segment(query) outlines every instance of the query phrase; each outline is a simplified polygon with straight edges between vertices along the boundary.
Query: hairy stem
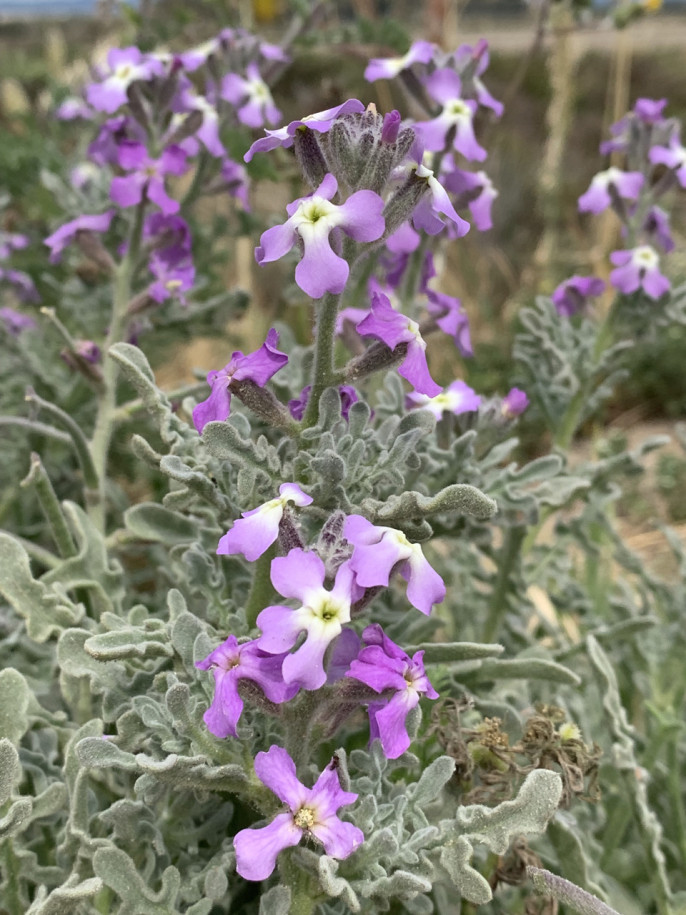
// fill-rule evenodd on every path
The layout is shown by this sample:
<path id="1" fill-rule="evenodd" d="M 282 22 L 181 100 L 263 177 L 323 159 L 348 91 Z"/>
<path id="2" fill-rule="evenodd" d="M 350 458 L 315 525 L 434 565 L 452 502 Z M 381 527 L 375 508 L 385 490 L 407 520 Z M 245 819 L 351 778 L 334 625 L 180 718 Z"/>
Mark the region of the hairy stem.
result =
<path id="1" fill-rule="evenodd" d="M 303 428 L 309 428 L 315 425 L 318 419 L 319 411 L 319 401 L 325 389 L 335 383 L 334 356 L 335 332 L 340 296 L 327 292 L 320 303 L 316 330 L 315 355 L 311 390 L 302 424 Z"/>

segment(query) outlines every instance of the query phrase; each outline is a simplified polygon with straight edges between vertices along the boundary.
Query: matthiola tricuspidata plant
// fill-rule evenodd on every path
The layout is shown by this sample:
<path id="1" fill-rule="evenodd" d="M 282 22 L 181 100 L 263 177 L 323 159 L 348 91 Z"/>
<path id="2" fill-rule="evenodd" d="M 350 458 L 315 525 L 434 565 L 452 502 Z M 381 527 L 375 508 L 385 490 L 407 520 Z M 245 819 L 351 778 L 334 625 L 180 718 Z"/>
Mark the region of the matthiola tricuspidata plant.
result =
<path id="1" fill-rule="evenodd" d="M 0 421 L 30 439 L 33 452 L 23 487 L 33 499 L 14 529 L 0 534 L 0 662 L 0 908 L 11 915 L 184 913 L 188 915 L 376 912 L 553 911 L 539 893 L 583 913 L 678 911 L 685 836 L 662 833 L 658 815 L 679 801 L 679 695 L 666 688 L 679 656 L 682 586 L 655 579 L 622 543 L 611 521 L 620 481 L 661 438 L 633 450 L 569 462 L 568 445 L 610 395 L 628 345 L 685 318 L 686 294 L 670 280 L 669 204 L 684 181 L 686 155 L 666 102 L 639 98 L 602 150 L 613 157 L 578 201 L 585 220 L 610 207 L 620 219 L 622 244 L 608 253 L 603 277 L 573 273 L 522 313 L 510 390 L 478 392 L 463 377 L 474 352 L 467 313 L 445 272 L 446 252 L 497 221 L 497 186 L 489 175 L 483 126 L 504 112 L 488 88 L 488 43 L 445 50 L 418 40 L 403 57 L 370 60 L 364 96 L 285 121 L 271 94 L 293 51 L 227 28 L 208 43 L 179 53 L 113 48 L 80 97 L 63 101 L 57 117 L 81 122 L 88 139 L 67 180 L 45 177 L 66 210 L 45 241 L 45 270 L 60 278 L 79 265 L 54 306 L 2 305 L 0 328 L 16 361 L 40 324 L 63 347 L 61 399 L 49 400 L 41 371 L 18 414 Z M 192 227 L 198 200 L 223 194 L 230 203 L 231 235 L 254 230 L 255 263 L 280 278 L 311 316 L 311 335 L 299 345 L 289 325 L 275 321 L 245 353 L 226 340 L 207 378 L 162 391 L 144 351 L 170 325 L 198 326 L 222 304 L 238 313 L 240 293 L 212 297 L 198 264 L 206 254 Z M 298 165 L 303 181 L 292 200 L 270 214 L 250 213 L 252 172 L 263 159 L 287 188 Z M 650 654 L 656 692 L 645 696 L 642 737 L 630 725 L 625 703 L 640 653 Z M 1 277 L 26 301 L 36 296 L 29 278 L 5 266 L 30 239 L 6 232 L 0 238 Z M 375 105 L 375 80 L 395 80 L 411 94 L 413 117 Z M 518 464 L 516 429 L 524 417 L 551 451 Z"/>

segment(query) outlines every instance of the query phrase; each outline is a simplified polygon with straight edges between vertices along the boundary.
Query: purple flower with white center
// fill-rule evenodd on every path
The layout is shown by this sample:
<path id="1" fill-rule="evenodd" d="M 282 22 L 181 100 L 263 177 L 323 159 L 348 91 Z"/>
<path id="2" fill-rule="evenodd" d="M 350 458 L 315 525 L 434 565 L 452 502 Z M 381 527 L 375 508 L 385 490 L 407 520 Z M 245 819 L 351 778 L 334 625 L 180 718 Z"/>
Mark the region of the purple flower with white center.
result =
<path id="1" fill-rule="evenodd" d="M 329 645 L 341 632 L 344 624 L 350 622 L 350 606 L 361 594 L 355 583 L 355 577 L 348 562 L 338 568 L 333 589 L 327 590 L 324 586 L 326 571 L 323 561 L 313 552 L 295 548 L 284 557 L 276 557 L 271 563 L 271 581 L 277 591 L 286 598 L 298 599 L 301 605 L 296 609 L 277 604 L 266 608 L 258 615 L 257 624 L 263 633 L 258 642 L 259 648 L 272 653 L 283 653 L 294 646 L 302 632 L 307 633 L 304 642 L 284 659 L 282 671 L 285 682 L 294 683 L 307 690 L 319 689 L 327 680 L 323 665 L 325 653 Z"/>
<path id="2" fill-rule="evenodd" d="M 414 172 L 416 178 L 426 180 L 430 192 L 422 197 L 412 213 L 412 223 L 416 229 L 422 229 L 430 235 L 435 235 L 441 232 L 446 224 L 442 216 L 451 221 L 456 237 L 461 237 L 469 231 L 469 224 L 459 216 L 455 210 L 445 189 L 435 176 L 429 166 L 433 158 L 432 153 L 425 153 L 420 142 L 415 141 L 409 155 L 412 163 L 411 167 Z"/>
<path id="3" fill-rule="evenodd" d="M 109 229 L 115 210 L 111 209 L 102 214 L 82 215 L 58 228 L 53 234 L 46 238 L 44 242 L 51 250 L 49 259 L 51 263 L 58 263 L 64 249 L 74 241 L 80 232 L 101 233 L 105 232 Z"/>
<path id="4" fill-rule="evenodd" d="M 643 245 L 633 249 L 611 252 L 610 259 L 617 269 L 613 270 L 610 275 L 610 281 L 613 286 L 623 293 L 628 294 L 635 292 L 640 288 L 652 299 L 657 300 L 671 288 L 670 282 L 659 270 L 659 255 L 651 246 Z"/>
<path id="5" fill-rule="evenodd" d="M 127 90 L 132 83 L 139 80 L 147 81 L 153 77 L 163 75 L 164 67 L 161 61 L 151 56 L 144 55 L 136 46 L 123 49 L 111 49 L 106 59 L 111 73 L 102 82 L 89 85 L 86 92 L 87 102 L 97 110 L 112 114 L 127 101 Z"/>
<path id="6" fill-rule="evenodd" d="M 427 309 L 429 313 L 435 320 L 439 328 L 452 337 L 462 357 L 469 357 L 473 356 L 470 334 L 469 321 L 468 317 L 462 306 L 460 299 L 434 290 L 427 290 Z"/>
<path id="7" fill-rule="evenodd" d="M 228 555 L 243 554 L 248 561 L 255 561 L 278 539 L 279 527 L 286 505 L 290 502 L 300 507 L 311 504 L 313 499 L 308 495 L 295 483 L 283 483 L 279 489 L 279 496 L 254 509 L 242 513 L 242 518 L 236 520 L 230 530 L 220 539 L 216 551 L 218 555 Z"/>
<path id="8" fill-rule="evenodd" d="M 165 216 L 178 212 L 180 206 L 179 202 L 168 195 L 165 188 L 164 176 L 168 174 L 178 176 L 184 174 L 188 167 L 186 160 L 186 152 L 178 146 L 171 146 L 164 150 L 158 159 L 151 158 L 142 144 L 130 141 L 124 141 L 119 148 L 119 165 L 130 173 L 126 176 L 113 178 L 110 187 L 110 196 L 113 201 L 123 207 L 135 206 L 146 199 L 156 204 Z"/>
<path id="9" fill-rule="evenodd" d="M 231 635 L 204 659 L 195 663 L 197 669 L 213 671 L 215 683 L 215 692 L 213 702 L 204 714 L 203 719 L 210 732 L 220 738 L 237 737 L 236 727 L 244 706 L 238 690 L 239 681 L 245 679 L 256 682 L 270 701 L 280 703 L 290 700 L 297 692 L 297 687 L 286 685 L 281 675 L 281 667 L 284 655 L 269 654 L 259 649 L 255 640 L 239 644 L 235 636 Z"/>
<path id="10" fill-rule="evenodd" d="M 195 267 L 188 258 L 175 262 L 161 252 L 154 252 L 150 259 L 149 268 L 156 281 L 148 288 L 148 293 L 153 300 L 160 304 L 170 298 L 178 299 L 184 307 L 187 303 L 184 293 L 192 288 L 195 280 Z"/>
<path id="11" fill-rule="evenodd" d="M 656 164 L 662 164 L 673 171 L 682 187 L 686 187 L 686 147 L 684 147 L 676 136 L 671 138 L 668 146 L 655 146 L 650 149 L 649 156 L 651 163 Z"/>
<path id="12" fill-rule="evenodd" d="M 642 227 L 643 232 L 647 235 L 650 241 L 656 241 L 667 254 L 675 248 L 675 244 L 670 230 L 669 215 L 666 211 L 654 204 L 648 211 L 645 216 Z"/>
<path id="13" fill-rule="evenodd" d="M 293 145 L 293 138 L 299 129 L 309 129 L 319 133 L 325 133 L 329 131 L 336 118 L 344 114 L 355 113 L 360 114 L 365 111 L 365 106 L 359 101 L 355 99 L 348 99 L 341 105 L 315 113 L 304 118 L 290 122 L 287 126 L 274 130 L 265 130 L 266 136 L 255 141 L 244 156 L 244 162 L 250 162 L 255 153 L 272 150 L 278 147 L 288 148 Z"/>
<path id="14" fill-rule="evenodd" d="M 4 260 L 8 258 L 13 251 L 20 250 L 27 248 L 29 244 L 29 240 L 27 236 L 17 233 L 11 233 L 0 230 L 0 260 Z"/>
<path id="15" fill-rule="evenodd" d="M 574 275 L 559 285 L 552 294 L 551 299 L 559 314 L 566 317 L 570 317 L 586 309 L 589 298 L 601 295 L 605 289 L 605 283 L 600 278 Z"/>
<path id="16" fill-rule="evenodd" d="M 473 119 L 477 106 L 476 102 L 461 98 L 462 84 L 460 78 L 453 69 L 443 68 L 436 71 L 423 82 L 430 97 L 443 106 L 443 110 L 439 116 L 427 122 L 419 122 L 414 126 L 424 140 L 425 148 L 436 153 L 445 149 L 448 132 L 455 127 L 454 148 L 469 160 L 482 161 L 488 156 L 486 150 L 477 143 L 473 128 Z"/>
<path id="17" fill-rule="evenodd" d="M 0 268 L 0 281 L 4 281 L 10 284 L 14 287 L 15 295 L 16 293 L 22 302 L 36 302 L 40 301 L 40 296 L 30 276 L 23 271 L 17 270 L 13 268 Z"/>
<path id="18" fill-rule="evenodd" d="M 617 195 L 624 199 L 636 200 L 639 196 L 644 183 L 644 176 L 639 172 L 626 172 L 618 168 L 612 167 L 595 175 L 588 190 L 579 197 L 578 205 L 580 212 L 590 212 L 597 214 L 613 204 L 613 198 L 610 188 L 614 189 Z"/>
<path id="19" fill-rule="evenodd" d="M 193 420 L 196 430 L 201 434 L 206 424 L 212 421 L 225 421 L 230 414 L 230 406 L 231 398 L 230 385 L 232 381 L 250 380 L 261 387 L 281 368 L 288 362 L 288 356 L 276 349 L 279 335 L 275 329 L 270 329 L 263 345 L 255 352 L 246 356 L 240 351 L 234 352 L 229 363 L 223 369 L 210 371 L 207 376 L 207 381 L 212 390 L 210 396 L 204 401 L 196 406 L 193 411 Z"/>
<path id="20" fill-rule="evenodd" d="M 426 675 L 423 663 L 424 651 L 418 651 L 411 658 L 384 633 L 380 625 L 372 624 L 363 631 L 362 638 L 366 644 L 352 664 L 346 675 L 365 684 L 378 693 L 384 693 L 392 689 L 394 694 L 380 702 L 370 703 L 368 708 L 370 720 L 370 743 L 376 738 L 380 739 L 383 751 L 387 758 L 396 759 L 409 748 L 411 742 L 406 727 L 406 720 L 410 711 L 418 705 L 421 695 L 433 700 L 439 697 Z"/>
<path id="21" fill-rule="evenodd" d="M 31 317 L 21 313 L 10 307 L 0 307 L 0 320 L 4 325 L 9 334 L 16 337 L 20 335 L 23 331 L 35 329 L 37 325 L 35 320 Z"/>
<path id="22" fill-rule="evenodd" d="M 363 588 L 379 586 L 388 586 L 391 573 L 396 566 L 407 583 L 407 597 L 410 603 L 424 614 L 430 614 L 433 605 L 443 601 L 446 593 L 445 583 L 424 557 L 420 544 L 410 542 L 402 532 L 389 527 L 377 526 L 360 515 L 351 515 L 346 518 L 343 532 L 345 537 L 355 547 L 349 564 L 355 574 L 357 584 Z"/>
<path id="23" fill-rule="evenodd" d="M 472 46 L 466 44 L 460 45 L 455 53 L 455 58 L 458 69 L 462 70 L 476 61 L 476 66 L 471 80 L 476 97 L 479 104 L 492 110 L 497 118 L 503 114 L 504 107 L 502 103 L 494 98 L 488 91 L 480 78 L 488 67 L 489 61 L 488 42 L 482 38 L 476 45 Z"/>
<path id="24" fill-rule="evenodd" d="M 55 110 L 55 117 L 59 120 L 69 121 L 79 119 L 92 120 L 94 116 L 94 110 L 82 99 L 74 96 L 66 98 Z"/>
<path id="25" fill-rule="evenodd" d="M 334 252 L 328 237 L 333 230 L 341 230 L 358 242 L 374 241 L 383 235 L 385 224 L 382 214 L 384 203 L 380 196 L 368 189 L 354 192 L 340 207 L 330 202 L 339 187 L 333 174 L 328 174 L 313 194 L 296 200 L 287 206 L 289 219 L 282 225 L 272 227 L 262 234 L 259 247 L 254 252 L 259 265 L 277 260 L 286 254 L 300 240 L 303 246 L 303 256 L 295 271 L 295 280 L 299 287 L 313 298 L 320 298 L 327 292 L 338 294 L 345 288 L 349 273 L 349 264 Z"/>
<path id="26" fill-rule="evenodd" d="M 263 881 L 273 873 L 279 851 L 298 844 L 303 836 L 311 837 L 320 842 L 328 856 L 341 860 L 350 856 L 364 841 L 364 835 L 359 828 L 350 823 L 339 820 L 336 814 L 339 808 L 353 803 L 359 795 L 342 790 L 334 759 L 323 771 L 312 788 L 307 788 L 298 781 L 294 764 L 286 750 L 274 745 L 266 752 L 259 752 L 255 759 L 255 774 L 290 810 L 280 814 L 266 827 L 242 829 L 234 838 L 237 872 L 246 880 Z"/>
<path id="27" fill-rule="evenodd" d="M 241 123 L 253 128 L 263 127 L 266 123 L 273 124 L 277 123 L 281 116 L 281 112 L 275 105 L 269 88 L 260 75 L 257 66 L 254 62 L 247 65 L 245 79 L 234 73 L 227 74 L 222 81 L 220 93 L 222 98 L 238 107 L 237 116 Z"/>
<path id="28" fill-rule="evenodd" d="M 425 41 L 418 41 L 413 43 L 405 55 L 395 58 L 380 58 L 370 59 L 363 76 L 367 81 L 372 82 L 381 79 L 393 79 L 404 70 L 416 63 L 427 64 L 432 60 L 435 48 L 435 44 Z"/>
<path id="29" fill-rule="evenodd" d="M 480 171 L 475 173 L 467 172 L 457 168 L 453 168 L 441 179 L 446 189 L 457 196 L 456 206 L 468 205 L 478 231 L 485 231 L 492 228 L 491 207 L 498 193 L 486 172 Z"/>
<path id="30" fill-rule="evenodd" d="M 481 403 L 481 397 L 462 380 L 455 380 L 447 388 L 434 397 L 412 393 L 407 395 L 406 399 L 408 407 L 412 407 L 427 410 L 440 421 L 444 412 L 449 412 L 455 415 L 477 411 Z"/>
<path id="31" fill-rule="evenodd" d="M 380 340 L 392 350 L 402 343 L 407 343 L 407 353 L 398 370 L 400 375 L 406 378 L 414 387 L 416 391 L 433 396 L 442 390 L 430 376 L 426 356 L 426 343 L 421 336 L 418 323 L 396 311 L 385 294 L 374 293 L 372 297 L 372 307 L 367 317 L 357 325 L 358 333 L 363 336 L 370 336 Z"/>
<path id="32" fill-rule="evenodd" d="M 198 110 L 202 115 L 202 124 L 195 132 L 195 136 L 201 141 L 210 154 L 216 157 L 222 157 L 226 155 L 226 151 L 221 141 L 219 131 L 219 115 L 216 107 L 206 98 L 196 93 L 189 80 L 178 97 L 178 108 L 179 112 L 173 122 L 178 118 L 182 120 L 180 112 L 187 113 Z"/>
<path id="33" fill-rule="evenodd" d="M 299 398 L 291 399 L 288 404 L 289 410 L 294 419 L 299 421 L 303 418 L 308 401 L 311 389 L 311 385 L 306 385 L 301 392 Z M 356 389 L 349 385 L 342 385 L 338 388 L 341 399 L 341 415 L 347 422 L 351 405 L 359 400 Z M 366 315 L 366 311 L 362 314 Z"/>
<path id="34" fill-rule="evenodd" d="M 529 405 L 529 399 L 526 393 L 517 387 L 513 387 L 502 400 L 501 409 L 502 414 L 508 419 L 517 417 L 523 413 Z"/>

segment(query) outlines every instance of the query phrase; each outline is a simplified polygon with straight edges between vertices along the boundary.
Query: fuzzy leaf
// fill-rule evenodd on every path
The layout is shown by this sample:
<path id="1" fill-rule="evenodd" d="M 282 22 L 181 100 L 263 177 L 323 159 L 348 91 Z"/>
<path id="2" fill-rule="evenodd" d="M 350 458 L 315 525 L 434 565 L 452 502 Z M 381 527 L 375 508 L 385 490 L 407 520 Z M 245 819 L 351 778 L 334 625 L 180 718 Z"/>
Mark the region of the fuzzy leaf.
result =
<path id="1" fill-rule="evenodd" d="M 111 847 L 98 849 L 93 856 L 93 868 L 97 876 L 119 896 L 123 903 L 119 910 L 119 915 L 138 915 L 143 912 L 147 915 L 170 915 L 170 911 L 175 911 L 174 907 L 181 881 L 179 871 L 173 866 L 166 868 L 162 875 L 160 892 L 156 893 L 151 890 L 148 883 L 139 873 L 134 863 L 128 855 L 120 849 Z"/>
<path id="2" fill-rule="evenodd" d="M 22 776 L 22 772 L 17 751 L 11 741 L 5 737 L 0 740 L 0 808 L 11 797 L 14 788 L 20 781 Z"/>
<path id="3" fill-rule="evenodd" d="M 421 808 L 435 799 L 452 776 L 455 769 L 455 760 L 447 756 L 441 756 L 436 759 L 428 766 L 424 770 L 414 788 L 414 792 L 412 796 L 412 802 Z"/>
<path id="4" fill-rule="evenodd" d="M 488 881 L 476 870 L 471 866 L 470 862 L 473 850 L 468 840 L 463 836 L 457 836 L 452 840 L 445 844 L 440 853 L 440 863 L 446 870 L 461 896 L 473 904 L 480 905 L 488 903 L 492 898 L 492 894 Z"/>
<path id="5" fill-rule="evenodd" d="M 150 631 L 145 627 L 138 627 L 103 633 L 89 637 L 84 644 L 84 648 L 87 653 L 98 660 L 103 661 L 118 660 L 136 658 L 171 657 L 174 653 L 166 630 L 156 631 Z"/>
<path id="6" fill-rule="evenodd" d="M 488 644 L 468 642 L 440 643 L 423 643 L 407 649 L 408 654 L 412 655 L 419 650 L 424 650 L 423 664 L 439 664 L 499 656 L 504 650 L 504 646 L 497 644 Z"/>
<path id="7" fill-rule="evenodd" d="M 558 663 L 545 659 L 531 657 L 533 658 L 518 658 L 510 660 L 492 659 L 485 659 L 475 671 L 476 677 L 480 682 L 486 679 L 536 679 L 547 680 L 577 686 L 581 685 L 581 678 L 571 670 Z"/>
<path id="8" fill-rule="evenodd" d="M 291 891 L 289 887 L 282 885 L 277 885 L 268 890 L 260 899 L 259 915 L 289 915 L 291 900 Z"/>
<path id="9" fill-rule="evenodd" d="M 31 693 L 29 686 L 21 673 L 13 668 L 7 668 L 0 672 L 0 738 L 6 738 L 17 745 L 28 729 L 29 725 L 27 714 Z"/>
<path id="10" fill-rule="evenodd" d="M 80 911 L 80 905 L 100 892 L 103 887 L 102 881 L 97 877 L 92 877 L 80 882 L 77 875 L 72 875 L 65 884 L 52 890 L 48 895 L 45 887 L 41 887 L 26 915 L 72 915 L 76 911 Z"/>
<path id="11" fill-rule="evenodd" d="M 177 544 L 189 543 L 197 539 L 198 535 L 197 525 L 190 519 L 157 503 L 140 503 L 128 509 L 124 514 L 125 527 L 143 540 L 163 543 L 170 546 Z"/>

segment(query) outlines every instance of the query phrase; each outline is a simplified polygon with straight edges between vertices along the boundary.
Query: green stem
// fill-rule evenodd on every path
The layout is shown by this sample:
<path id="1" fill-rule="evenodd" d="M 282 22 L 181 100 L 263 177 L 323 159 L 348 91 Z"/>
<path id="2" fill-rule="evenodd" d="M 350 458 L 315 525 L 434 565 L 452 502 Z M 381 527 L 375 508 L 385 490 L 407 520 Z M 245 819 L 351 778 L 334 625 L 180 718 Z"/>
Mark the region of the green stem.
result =
<path id="1" fill-rule="evenodd" d="M 253 577 L 250 591 L 245 606 L 246 621 L 249 629 L 255 628 L 258 614 L 268 605 L 274 594 L 274 589 L 271 583 L 270 574 L 271 562 L 276 553 L 276 549 L 274 544 L 253 563 Z"/>
<path id="2" fill-rule="evenodd" d="M 676 844 L 681 860 L 682 870 L 686 871 L 686 812 L 684 808 L 684 798 L 681 780 L 681 761 L 678 743 L 678 736 L 673 735 L 667 747 L 667 758 L 668 788 L 677 830 Z"/>
<path id="3" fill-rule="evenodd" d="M 32 452 L 30 472 L 20 484 L 22 486 L 34 485 L 39 502 L 49 524 L 59 554 L 63 559 L 76 555 L 77 550 L 59 502 L 47 473 L 38 454 Z"/>
<path id="4" fill-rule="evenodd" d="M 114 278 L 113 300 L 110 323 L 103 350 L 103 387 L 98 397 L 97 416 L 91 444 L 91 453 L 99 481 L 97 491 L 88 504 L 89 516 L 103 534 L 106 528 L 106 509 L 107 459 L 115 421 L 117 377 L 117 365 L 109 354 L 110 346 L 122 341 L 127 321 L 127 309 L 131 298 L 132 282 L 141 244 L 143 222 L 146 202 L 142 201 L 137 208 L 126 254 L 118 266 Z"/>
<path id="5" fill-rule="evenodd" d="M 87 499 L 89 491 L 97 490 L 99 477 L 97 468 L 91 455 L 86 438 L 77 422 L 63 410 L 54 404 L 39 397 L 31 387 L 26 392 L 26 400 L 37 405 L 43 411 L 47 413 L 66 430 L 76 451 L 80 466 L 83 474 Z"/>
<path id="6" fill-rule="evenodd" d="M 490 601 L 488 615 L 484 629 L 482 641 L 487 642 L 494 642 L 501 628 L 507 608 L 507 595 L 510 585 L 510 579 L 520 554 L 526 531 L 526 527 L 520 526 L 505 528 L 503 543 L 498 558 L 498 573 Z"/>
<path id="7" fill-rule="evenodd" d="M 325 389 L 335 383 L 334 357 L 335 329 L 340 299 L 340 295 L 326 293 L 320 305 L 316 331 L 315 354 L 311 391 L 302 424 L 304 429 L 314 426 L 318 420 L 319 412 L 319 401 Z"/>
<path id="8" fill-rule="evenodd" d="M 0 418 L 0 427 L 13 425 L 18 426 L 24 429 L 28 432 L 32 432 L 41 436 L 51 438 L 62 443 L 71 444 L 72 440 L 71 436 L 47 424 L 42 423 L 38 421 L 19 416 L 8 416 L 2 415 Z"/>

